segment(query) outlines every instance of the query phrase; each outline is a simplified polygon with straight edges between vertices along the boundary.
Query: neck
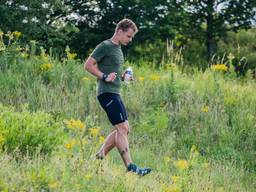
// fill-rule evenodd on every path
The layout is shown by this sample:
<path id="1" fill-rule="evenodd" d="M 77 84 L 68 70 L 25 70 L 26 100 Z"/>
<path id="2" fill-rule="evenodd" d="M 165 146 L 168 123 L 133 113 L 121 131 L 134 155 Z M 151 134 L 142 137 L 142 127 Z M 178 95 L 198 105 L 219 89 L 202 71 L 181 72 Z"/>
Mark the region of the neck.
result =
<path id="1" fill-rule="evenodd" d="M 115 45 L 120 45 L 120 42 L 116 34 L 114 34 L 111 39 L 112 43 L 117 44 Z"/>

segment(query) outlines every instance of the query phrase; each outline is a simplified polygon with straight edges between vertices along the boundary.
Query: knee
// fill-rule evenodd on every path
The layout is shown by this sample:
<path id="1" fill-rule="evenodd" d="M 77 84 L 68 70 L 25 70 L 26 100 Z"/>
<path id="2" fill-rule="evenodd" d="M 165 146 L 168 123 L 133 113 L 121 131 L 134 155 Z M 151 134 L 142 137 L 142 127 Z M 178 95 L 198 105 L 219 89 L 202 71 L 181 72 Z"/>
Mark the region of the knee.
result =
<path id="1" fill-rule="evenodd" d="M 128 135 L 129 131 L 129 126 L 125 123 L 124 123 L 121 125 L 116 127 L 117 129 L 121 134 Z"/>

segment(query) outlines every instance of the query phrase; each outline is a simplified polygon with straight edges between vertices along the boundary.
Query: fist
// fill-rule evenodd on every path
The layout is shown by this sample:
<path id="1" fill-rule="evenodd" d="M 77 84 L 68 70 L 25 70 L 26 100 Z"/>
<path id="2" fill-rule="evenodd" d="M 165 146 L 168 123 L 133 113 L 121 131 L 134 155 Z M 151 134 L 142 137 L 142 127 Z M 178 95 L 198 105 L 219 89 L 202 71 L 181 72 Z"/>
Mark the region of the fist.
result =
<path id="1" fill-rule="evenodd" d="M 115 72 L 113 72 L 107 75 L 109 76 L 106 78 L 106 82 L 113 82 L 115 80 L 117 73 Z"/>

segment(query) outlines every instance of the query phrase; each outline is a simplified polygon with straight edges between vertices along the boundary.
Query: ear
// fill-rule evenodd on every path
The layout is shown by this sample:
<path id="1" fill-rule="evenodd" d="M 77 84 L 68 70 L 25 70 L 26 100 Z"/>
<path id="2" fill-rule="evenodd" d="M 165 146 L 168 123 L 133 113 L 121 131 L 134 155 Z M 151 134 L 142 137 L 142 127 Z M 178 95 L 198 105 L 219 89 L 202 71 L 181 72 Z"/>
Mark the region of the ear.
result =
<path id="1" fill-rule="evenodd" d="M 116 32 L 120 35 L 124 32 L 122 31 L 124 30 L 120 29 Z"/>

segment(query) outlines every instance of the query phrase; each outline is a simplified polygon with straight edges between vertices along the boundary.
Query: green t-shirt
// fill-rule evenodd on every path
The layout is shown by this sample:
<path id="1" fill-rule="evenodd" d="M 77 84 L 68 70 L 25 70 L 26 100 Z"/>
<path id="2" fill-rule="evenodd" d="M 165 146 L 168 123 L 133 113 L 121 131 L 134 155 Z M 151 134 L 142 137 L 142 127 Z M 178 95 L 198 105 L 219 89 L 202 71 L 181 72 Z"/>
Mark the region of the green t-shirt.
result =
<path id="1" fill-rule="evenodd" d="M 90 57 L 92 57 L 96 60 L 99 70 L 105 74 L 110 74 L 108 73 L 116 72 L 117 74 L 116 79 L 112 82 L 105 82 L 100 79 L 98 79 L 97 84 L 97 95 L 108 92 L 109 93 L 115 93 L 120 94 L 121 74 L 122 76 L 121 71 L 120 69 L 124 62 L 124 58 L 123 53 L 121 49 L 121 45 L 117 45 L 113 43 L 110 39 L 108 39 L 99 44 L 94 50 Z"/>

